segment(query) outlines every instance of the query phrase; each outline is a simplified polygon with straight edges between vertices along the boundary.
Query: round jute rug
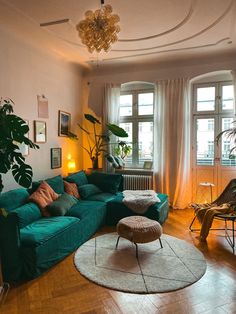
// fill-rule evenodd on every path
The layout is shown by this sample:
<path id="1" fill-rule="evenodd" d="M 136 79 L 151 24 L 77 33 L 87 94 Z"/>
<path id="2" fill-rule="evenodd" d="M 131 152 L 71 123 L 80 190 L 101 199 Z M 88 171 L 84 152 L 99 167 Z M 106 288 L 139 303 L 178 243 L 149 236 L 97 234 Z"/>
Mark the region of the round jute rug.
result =
<path id="1" fill-rule="evenodd" d="M 156 293 L 173 291 L 190 285 L 200 279 L 204 274 L 206 270 L 206 262 L 201 252 L 193 246 L 184 241 L 165 234 L 161 236 L 163 247 L 162 249 L 158 240 L 145 244 L 138 244 L 139 255 L 137 260 L 135 253 L 135 246 L 128 240 L 120 238 L 118 249 L 115 249 L 117 238 L 117 233 L 110 233 L 91 239 L 82 245 L 76 252 L 74 258 L 75 265 L 82 275 L 95 283 L 111 289 L 133 293 Z"/>

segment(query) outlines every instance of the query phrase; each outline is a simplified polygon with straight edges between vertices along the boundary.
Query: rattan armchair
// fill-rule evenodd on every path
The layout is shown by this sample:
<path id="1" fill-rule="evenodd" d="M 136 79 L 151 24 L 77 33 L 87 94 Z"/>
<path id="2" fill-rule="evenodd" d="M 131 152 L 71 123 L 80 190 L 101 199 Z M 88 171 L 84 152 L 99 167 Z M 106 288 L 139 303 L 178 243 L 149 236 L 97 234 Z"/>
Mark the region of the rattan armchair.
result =
<path id="1" fill-rule="evenodd" d="M 233 213 L 229 214 L 216 214 L 213 219 L 219 220 L 223 220 L 224 222 L 224 228 L 212 228 L 209 230 L 224 230 L 225 232 L 225 237 L 227 241 L 231 247 L 233 251 L 234 254 L 235 250 L 235 235 L 236 231 L 235 229 L 236 213 L 236 209 Z M 233 205 L 235 204 L 236 206 L 236 179 L 232 179 L 225 188 L 218 198 L 211 203 L 210 202 L 209 207 L 216 205 L 219 206 L 225 203 L 229 203 Z M 193 228 L 193 225 L 197 217 L 197 212 L 200 207 L 201 209 L 201 204 L 192 204 L 193 209 L 194 207 L 195 213 L 190 225 L 189 228 L 191 232 L 201 230 L 198 228 Z M 231 227 L 228 226 L 228 223 L 231 223 Z M 232 232 L 232 234 L 229 233 Z"/>

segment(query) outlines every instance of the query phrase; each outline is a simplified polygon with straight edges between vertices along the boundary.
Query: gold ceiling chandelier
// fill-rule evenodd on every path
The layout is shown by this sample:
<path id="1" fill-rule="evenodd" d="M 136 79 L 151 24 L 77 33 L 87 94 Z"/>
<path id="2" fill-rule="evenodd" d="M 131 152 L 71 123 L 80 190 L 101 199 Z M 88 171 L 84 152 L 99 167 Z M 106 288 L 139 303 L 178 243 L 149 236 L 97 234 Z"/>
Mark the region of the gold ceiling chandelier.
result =
<path id="1" fill-rule="evenodd" d="M 85 12 L 85 19 L 79 22 L 76 26 L 78 32 L 83 44 L 87 46 L 89 52 L 91 53 L 95 51 L 99 52 L 103 49 L 106 53 L 110 49 L 111 45 L 117 41 L 118 39 L 117 33 L 121 32 L 120 31 L 120 27 L 116 24 L 121 20 L 117 14 L 112 14 L 112 9 L 111 5 L 104 5 L 104 0 L 101 0 L 101 9 L 96 10 L 94 12 L 90 10 Z"/>

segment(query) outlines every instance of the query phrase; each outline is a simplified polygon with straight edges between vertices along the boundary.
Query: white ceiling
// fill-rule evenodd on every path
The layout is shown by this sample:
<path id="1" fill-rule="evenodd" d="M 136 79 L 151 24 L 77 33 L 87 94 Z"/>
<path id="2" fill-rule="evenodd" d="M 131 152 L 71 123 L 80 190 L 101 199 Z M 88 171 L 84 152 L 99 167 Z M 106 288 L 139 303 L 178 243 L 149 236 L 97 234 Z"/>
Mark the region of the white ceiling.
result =
<path id="1" fill-rule="evenodd" d="M 95 10 L 100 7 L 100 0 L 0 0 L 0 25 L 22 36 L 31 43 L 69 60 L 86 66 L 96 64 L 97 57 L 103 64 L 122 64 L 149 63 L 153 62 L 175 60 L 183 58 L 195 58 L 201 56 L 210 56 L 236 53 L 236 0 L 148 0 L 144 1 L 138 0 L 105 0 L 105 4 L 111 4 L 114 12 L 120 16 L 120 26 L 119 41 L 113 45 L 111 50 L 107 53 L 95 54 L 90 54 L 82 44 L 75 28 L 76 24 L 83 19 L 86 10 Z M 40 23 L 62 19 L 69 18 L 68 23 L 40 28 Z"/>

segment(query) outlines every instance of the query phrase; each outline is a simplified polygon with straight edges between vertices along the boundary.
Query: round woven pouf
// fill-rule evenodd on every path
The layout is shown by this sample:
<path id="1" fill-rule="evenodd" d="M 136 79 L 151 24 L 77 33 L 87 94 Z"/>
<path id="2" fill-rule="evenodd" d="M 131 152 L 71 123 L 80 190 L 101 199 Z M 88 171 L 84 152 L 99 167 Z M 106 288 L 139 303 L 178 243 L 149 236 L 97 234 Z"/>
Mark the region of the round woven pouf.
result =
<path id="1" fill-rule="evenodd" d="M 142 216 L 132 216 L 121 219 L 118 223 L 117 226 L 118 239 L 117 240 L 116 247 L 117 249 L 120 237 L 122 237 L 134 243 L 136 247 L 136 256 L 138 259 L 138 248 L 137 243 L 146 243 L 154 241 L 158 239 L 159 239 L 160 245 L 162 249 L 162 241 L 161 243 L 162 228 L 160 224 L 156 221 Z"/>

